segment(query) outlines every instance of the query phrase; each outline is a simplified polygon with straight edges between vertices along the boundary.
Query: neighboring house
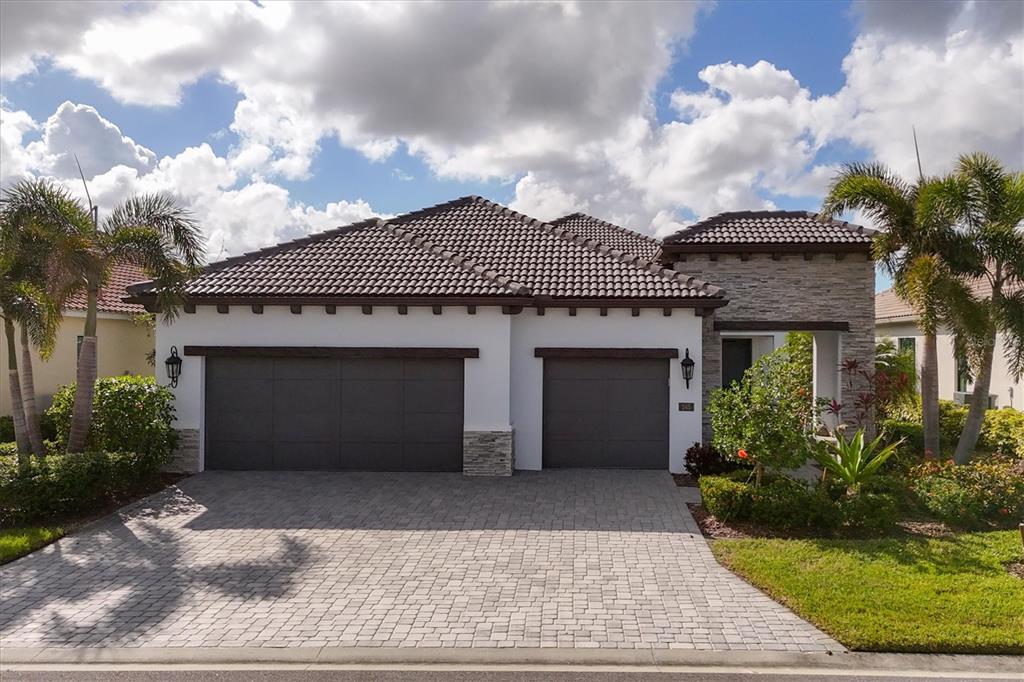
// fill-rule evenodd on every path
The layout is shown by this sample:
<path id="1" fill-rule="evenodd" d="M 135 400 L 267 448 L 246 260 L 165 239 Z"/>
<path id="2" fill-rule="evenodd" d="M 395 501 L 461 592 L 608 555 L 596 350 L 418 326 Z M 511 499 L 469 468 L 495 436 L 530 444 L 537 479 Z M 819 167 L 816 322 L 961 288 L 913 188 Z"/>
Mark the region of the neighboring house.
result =
<path id="1" fill-rule="evenodd" d="M 891 339 L 901 348 L 910 348 L 915 354 L 919 377 L 923 359 L 923 346 L 924 338 L 917 326 L 917 314 L 890 289 L 877 294 L 875 299 L 876 335 L 878 340 Z M 952 336 L 947 328 L 942 328 L 937 336 L 937 347 L 939 398 L 964 403 L 968 402 L 974 387 L 966 363 L 956 355 Z M 990 391 L 990 407 L 1023 407 L 1022 382 L 1013 382 L 1008 364 L 1003 352 L 1004 340 L 1002 335 L 997 335 Z M 979 281 L 974 292 L 976 296 L 992 295 L 987 282 Z"/>
<path id="2" fill-rule="evenodd" d="M 546 224 L 479 197 L 466 197 L 387 220 L 372 219 L 212 264 L 187 289 L 183 315 L 157 331 L 157 362 L 176 351 L 184 361 L 176 387 L 177 427 L 184 437 L 175 466 L 180 469 L 302 469 L 439 470 L 505 476 L 514 470 L 554 467 L 613 467 L 682 470 L 685 449 L 708 436 L 704 410 L 708 390 L 739 371 L 789 330 L 815 333 L 817 394 L 839 398 L 838 357 L 873 358 L 873 271 L 869 234 L 861 228 L 794 212 L 724 214 L 660 241 L 578 213 Z M 132 302 L 155 306 L 151 283 L 129 287 Z"/>
<path id="3" fill-rule="evenodd" d="M 127 374 L 153 374 L 153 369 L 146 356 L 154 350 L 154 341 L 150 330 L 134 321 L 133 317 L 146 312 L 142 305 L 124 302 L 127 285 L 148 279 L 141 269 L 131 265 L 116 265 L 107 283 L 101 290 L 98 298 L 97 341 L 98 377 Z M 42 408 L 47 407 L 58 387 L 75 382 L 78 349 L 84 328 L 86 301 L 85 293 L 80 293 L 70 298 L 66 303 L 53 354 L 44 362 L 33 349 L 33 371 L 36 393 Z M 6 370 L 7 346 L 5 338 L 0 334 L 0 358 L 3 358 L 4 370 L 0 375 L 0 414 L 11 414 L 9 376 Z M 17 344 L 20 366 L 20 343 Z"/>

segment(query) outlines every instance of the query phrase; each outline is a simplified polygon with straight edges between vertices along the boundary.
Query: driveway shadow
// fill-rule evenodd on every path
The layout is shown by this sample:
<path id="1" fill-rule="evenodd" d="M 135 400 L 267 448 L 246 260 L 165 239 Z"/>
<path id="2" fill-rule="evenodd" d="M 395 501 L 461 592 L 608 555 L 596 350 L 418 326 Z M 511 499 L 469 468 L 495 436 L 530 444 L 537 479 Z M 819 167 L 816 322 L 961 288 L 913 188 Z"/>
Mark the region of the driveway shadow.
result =
<path id="1" fill-rule="evenodd" d="M 204 510 L 186 524 L 190 530 L 208 530 L 230 528 L 278 529 L 451 530 L 570 530 L 648 532 L 697 532 L 683 498 L 667 471 L 555 470 L 539 472 L 521 472 L 506 478 L 472 478 L 459 474 L 425 473 L 315 472 L 206 472 L 182 482 L 184 491 Z"/>
<path id="2" fill-rule="evenodd" d="M 154 628 L 172 616 L 189 591 L 210 590 L 226 596 L 253 602 L 285 596 L 291 589 L 295 576 L 314 560 L 309 544 L 281 533 L 276 537 L 277 549 L 267 560 L 226 561 L 198 566 L 187 557 L 176 531 L 154 524 L 152 517 L 156 510 L 149 506 L 134 517 L 129 513 L 118 514 L 63 539 L 47 548 L 4 566 L 0 571 L 3 597 L 0 607 L 0 632 L 6 640 L 22 625 L 31 624 L 46 644 L 109 645 L 127 642 Z M 177 494 L 168 491 L 169 508 L 158 507 L 163 515 L 171 514 Z M 75 613 L 74 621 L 63 613 Z"/>

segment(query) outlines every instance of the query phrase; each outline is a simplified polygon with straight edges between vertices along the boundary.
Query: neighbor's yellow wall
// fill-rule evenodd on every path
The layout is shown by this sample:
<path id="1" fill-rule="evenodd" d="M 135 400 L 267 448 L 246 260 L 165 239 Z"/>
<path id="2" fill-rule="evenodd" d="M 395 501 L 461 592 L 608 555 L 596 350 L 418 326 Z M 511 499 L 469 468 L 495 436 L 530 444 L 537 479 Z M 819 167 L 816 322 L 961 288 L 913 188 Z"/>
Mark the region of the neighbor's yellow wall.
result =
<path id="1" fill-rule="evenodd" d="M 98 377 L 120 375 L 126 373 L 152 375 L 154 368 L 147 363 L 146 356 L 154 347 L 154 340 L 146 328 L 136 325 L 127 317 L 104 317 L 97 320 L 98 358 Z M 51 357 L 46 362 L 40 359 L 37 352 L 33 351 L 33 365 L 36 393 L 42 408 L 48 406 L 53 395 L 60 386 L 74 382 L 76 373 L 76 355 L 77 337 L 83 333 L 84 317 L 65 316 Z M 0 374 L 0 414 L 11 414 L 10 387 L 8 382 L 6 338 L 0 332 L 0 362 L 3 370 Z M 20 367 L 20 348 L 18 354 Z"/>

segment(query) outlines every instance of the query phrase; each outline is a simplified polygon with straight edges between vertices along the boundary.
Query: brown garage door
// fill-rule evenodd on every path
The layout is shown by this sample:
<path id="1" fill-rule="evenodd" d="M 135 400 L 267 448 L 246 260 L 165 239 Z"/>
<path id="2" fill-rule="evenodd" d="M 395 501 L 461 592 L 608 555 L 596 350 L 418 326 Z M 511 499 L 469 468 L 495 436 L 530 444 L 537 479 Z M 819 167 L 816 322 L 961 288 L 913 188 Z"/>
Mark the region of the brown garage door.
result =
<path id="1" fill-rule="evenodd" d="M 206 469 L 282 470 L 462 471 L 463 360 L 455 359 L 236 358 L 209 357 L 206 368 Z"/>
<path id="2" fill-rule="evenodd" d="M 545 358 L 544 363 L 543 415 L 543 467 L 584 467 L 658 469 L 668 469 L 668 359 L 563 359 Z"/>

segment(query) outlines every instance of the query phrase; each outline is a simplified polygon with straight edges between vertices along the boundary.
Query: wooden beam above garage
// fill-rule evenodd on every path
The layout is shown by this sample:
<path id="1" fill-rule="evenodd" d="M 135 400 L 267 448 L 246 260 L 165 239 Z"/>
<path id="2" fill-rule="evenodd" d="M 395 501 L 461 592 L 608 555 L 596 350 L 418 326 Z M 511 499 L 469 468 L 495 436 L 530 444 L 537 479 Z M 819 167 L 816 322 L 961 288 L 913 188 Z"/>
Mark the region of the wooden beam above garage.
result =
<path id="1" fill-rule="evenodd" d="M 211 346 L 185 345 L 183 355 L 190 356 L 221 357 L 246 357 L 329 358 L 350 358 L 373 359 L 407 358 L 412 359 L 479 358 L 479 348 L 433 347 L 332 347 L 310 346 Z"/>
<path id="2" fill-rule="evenodd" d="M 678 349 L 674 348 L 589 348 L 567 347 L 536 347 L 534 353 L 535 357 L 546 358 L 560 358 L 581 359 L 590 358 L 613 359 L 665 359 L 678 358 L 679 354 Z"/>

